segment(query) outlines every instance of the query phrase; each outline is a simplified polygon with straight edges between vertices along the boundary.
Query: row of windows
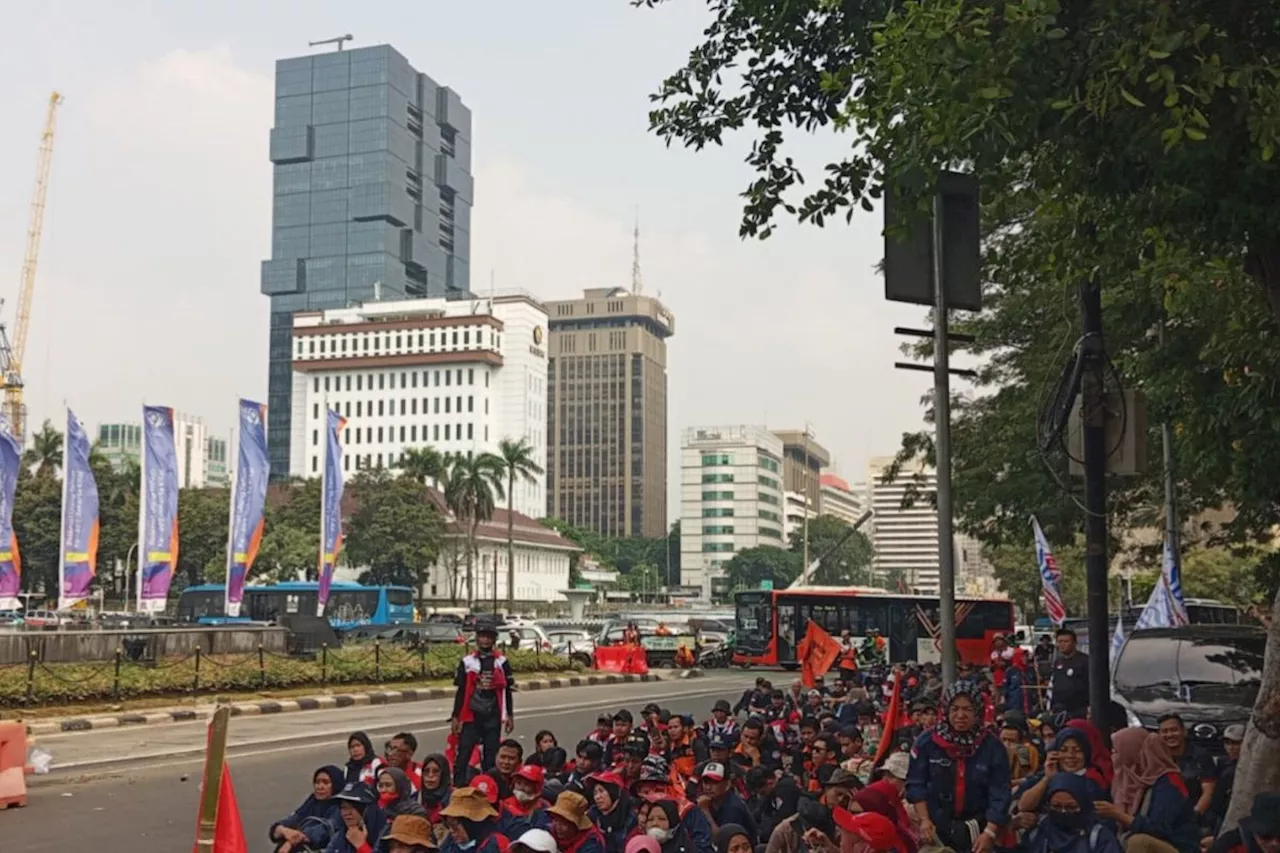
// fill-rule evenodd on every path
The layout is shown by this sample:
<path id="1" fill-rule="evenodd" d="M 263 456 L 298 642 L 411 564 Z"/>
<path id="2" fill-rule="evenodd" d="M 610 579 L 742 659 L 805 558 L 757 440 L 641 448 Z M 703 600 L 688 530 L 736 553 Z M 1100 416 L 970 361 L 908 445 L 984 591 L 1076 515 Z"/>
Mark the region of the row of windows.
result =
<path id="1" fill-rule="evenodd" d="M 782 540 L 782 534 L 780 530 L 762 525 L 758 528 L 760 536 L 765 536 L 779 540 Z"/>
<path id="2" fill-rule="evenodd" d="M 343 431 L 343 445 L 378 444 L 388 441 L 396 441 L 396 427 L 365 427 L 349 427 Z M 440 424 L 422 425 L 422 441 L 450 441 L 475 440 L 474 424 L 470 423 L 464 424 L 443 424 L 443 438 Z M 399 442 L 418 442 L 418 425 L 399 426 Z M 313 430 L 313 447 L 319 447 L 319 430 Z M 488 427 L 484 426 L 484 441 L 488 441 Z M 427 438 L 429 427 L 431 437 Z"/>
<path id="3" fill-rule="evenodd" d="M 782 523 L 782 519 L 780 515 L 771 511 L 762 509 L 758 512 L 759 517 L 768 520 L 781 524 Z"/>
<path id="4" fill-rule="evenodd" d="M 338 357 L 352 353 L 368 353 L 393 355 L 456 350 L 471 347 L 474 339 L 475 346 L 501 350 L 501 337 L 495 330 L 469 326 L 458 330 L 435 332 L 383 332 L 339 333 L 321 336 L 299 336 L 295 342 L 295 354 L 298 359 L 317 357 Z"/>
<path id="5" fill-rule="evenodd" d="M 734 491 L 702 491 L 702 501 L 730 500 L 734 499 Z"/>
<path id="6" fill-rule="evenodd" d="M 731 543 L 713 543 L 704 543 L 702 549 L 704 553 L 732 553 L 734 550 L 734 545 Z"/>
<path id="7" fill-rule="evenodd" d="M 359 400 L 355 401 L 354 417 L 397 416 L 396 399 L 384 400 L 367 402 Z M 464 399 L 461 395 L 454 397 L 444 397 L 422 398 L 421 414 L 441 414 L 441 399 L 444 399 L 443 414 L 464 413 Z M 418 398 L 400 398 L 398 416 L 409 416 L 419 414 Z M 335 403 L 333 409 L 341 413 L 344 418 L 353 418 L 351 400 L 340 403 Z M 474 413 L 474 396 L 470 395 L 465 398 L 465 412 Z M 318 403 L 313 403 L 313 420 L 320 420 L 320 407 Z M 482 398 L 484 414 L 489 414 L 489 398 Z"/>
<path id="8" fill-rule="evenodd" d="M 757 497 L 760 502 L 767 503 L 776 506 L 780 506 L 781 504 L 780 499 L 775 496 L 760 492 Z"/>
<path id="9" fill-rule="evenodd" d="M 730 535 L 734 533 L 734 527 L 730 525 L 704 525 L 702 531 L 704 535 Z"/>
<path id="10" fill-rule="evenodd" d="M 732 464 L 731 456 L 727 454 L 703 454 L 700 462 L 704 466 L 719 466 Z"/>
<path id="11" fill-rule="evenodd" d="M 763 476 L 758 476 L 758 484 L 777 490 L 780 490 L 779 482 L 777 480 Z"/>
<path id="12" fill-rule="evenodd" d="M 399 388 L 419 388 L 419 375 L 421 375 L 421 387 L 440 387 L 443 374 L 443 387 L 470 385 L 475 385 L 475 368 L 446 369 L 440 370 L 398 371 Z M 396 389 L 397 373 L 393 371 L 367 374 L 354 374 L 354 391 L 365 391 L 366 377 L 369 391 L 375 390 Z M 314 393 L 327 392 L 353 391 L 353 374 L 336 376 L 314 376 L 313 381 Z M 484 386 L 489 387 L 490 373 L 481 367 Z"/>
<path id="13" fill-rule="evenodd" d="M 767 456 L 759 456 L 759 466 L 775 473 L 780 473 L 780 467 L 778 462 Z"/>
<path id="14" fill-rule="evenodd" d="M 704 508 L 701 515 L 705 518 L 730 517 L 734 517 L 734 510 L 732 507 L 726 508 Z"/>
<path id="15" fill-rule="evenodd" d="M 729 483 L 734 482 L 734 474 L 703 474 L 701 479 L 703 484 L 714 483 Z"/>
<path id="16" fill-rule="evenodd" d="M 351 462 L 354 458 L 354 469 L 358 471 L 367 468 L 375 467 L 380 468 L 384 467 L 384 459 L 386 467 L 395 467 L 404 461 L 406 455 L 403 450 L 398 453 L 368 453 L 362 454 L 342 453 L 342 467 L 344 472 L 350 471 L 353 467 Z M 314 454 L 311 458 L 311 473 L 318 473 L 319 465 L 319 456 Z M 474 451 L 468 449 L 465 454 L 470 457 Z"/>

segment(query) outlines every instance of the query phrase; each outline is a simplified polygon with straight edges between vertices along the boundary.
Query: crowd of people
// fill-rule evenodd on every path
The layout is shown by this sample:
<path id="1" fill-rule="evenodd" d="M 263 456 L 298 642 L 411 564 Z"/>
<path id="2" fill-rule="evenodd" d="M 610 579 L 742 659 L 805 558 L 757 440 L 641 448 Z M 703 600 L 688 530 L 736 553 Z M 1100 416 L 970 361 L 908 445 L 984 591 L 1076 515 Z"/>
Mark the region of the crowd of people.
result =
<path id="1" fill-rule="evenodd" d="M 713 702 L 703 718 L 694 707 L 665 708 L 653 703 L 600 716 L 590 732 L 537 732 L 528 750 L 514 737 L 513 677 L 490 629 L 480 629 L 475 649 L 459 664 L 448 749 L 418 758 L 419 744 L 411 732 L 396 734 L 378 753 L 364 732 L 350 735 L 345 763 L 316 769 L 309 798 L 267 832 L 279 853 L 425 853 L 928 853 L 947 850 L 965 853 L 1280 853 L 1280 792 L 1262 792 L 1237 828 L 1221 832 L 1243 731 L 1225 731 L 1225 756 L 1213 757 L 1188 740 L 1186 726 L 1175 714 L 1160 719 L 1158 731 L 1126 727 L 1123 712 L 1105 733 L 1085 720 L 1078 669 L 1088 664 L 1070 631 L 1059 632 L 1045 691 L 1026 689 L 1006 643 L 997 643 L 988 667 L 963 666 L 956 682 L 944 690 L 937 666 L 884 663 L 859 669 L 856 658 L 842 659 L 832 682 L 778 688 L 762 677 L 734 703 L 729 696 Z"/>

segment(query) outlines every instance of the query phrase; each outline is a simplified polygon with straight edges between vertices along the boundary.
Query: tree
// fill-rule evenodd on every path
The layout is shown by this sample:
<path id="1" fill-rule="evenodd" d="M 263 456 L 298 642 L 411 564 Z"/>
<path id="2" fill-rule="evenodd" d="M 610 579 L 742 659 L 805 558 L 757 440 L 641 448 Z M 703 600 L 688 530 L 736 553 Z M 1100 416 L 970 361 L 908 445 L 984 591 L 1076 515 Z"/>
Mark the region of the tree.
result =
<path id="1" fill-rule="evenodd" d="M 474 603 L 476 599 L 474 561 L 477 554 L 476 540 L 479 523 L 491 518 L 497 501 L 504 497 L 502 460 L 493 454 L 483 453 L 474 455 L 460 455 L 452 456 L 445 496 L 447 504 L 466 532 L 467 543 L 466 556 L 466 586 L 468 603 Z M 496 590 L 496 573 L 494 584 Z"/>
<path id="2" fill-rule="evenodd" d="M 446 481 L 449 471 L 449 458 L 435 447 L 427 446 L 407 448 L 396 466 L 406 475 L 421 483 L 433 485 L 439 488 Z"/>
<path id="3" fill-rule="evenodd" d="M 517 441 L 505 438 L 499 442 L 499 452 L 495 455 L 502 461 L 502 469 L 506 479 L 506 494 L 508 505 L 507 531 L 508 571 L 508 608 L 514 608 L 515 588 L 514 531 L 514 512 L 513 507 L 515 483 L 517 478 L 529 483 L 536 482 L 536 476 L 543 474 L 543 469 L 536 461 L 533 448 L 524 437 Z"/>
<path id="4" fill-rule="evenodd" d="M 30 447 L 23 453 L 23 463 L 39 477 L 56 477 L 63 464 L 63 434 L 52 426 L 52 422 L 46 419 L 39 432 L 34 433 L 30 439 Z"/>
<path id="5" fill-rule="evenodd" d="M 810 560 L 821 559 L 820 564 L 809 579 L 810 583 L 818 585 L 871 585 L 871 565 L 873 550 L 869 539 L 859 531 L 850 532 L 853 528 L 848 522 L 831 515 L 824 514 L 810 520 L 808 526 Z M 790 539 L 791 550 L 799 554 L 803 554 L 803 529 L 798 528 L 792 532 Z"/>
<path id="6" fill-rule="evenodd" d="M 1242 607 L 1256 603 L 1261 596 L 1256 581 L 1254 568 L 1261 555 L 1256 554 L 1236 555 L 1226 549 L 1197 547 L 1185 551 L 1182 556 L 1181 568 L 1182 588 L 1185 597 L 1211 599 L 1227 602 Z M 1132 582 L 1134 604 L 1140 605 L 1146 602 L 1159 575 L 1158 570 L 1135 575 Z"/>
<path id="7" fill-rule="evenodd" d="M 662 586 L 661 574 L 655 566 L 647 564 L 639 564 L 634 566 L 626 573 L 619 573 L 618 585 L 620 589 L 628 591 L 646 594 L 656 593 Z"/>
<path id="8" fill-rule="evenodd" d="M 285 580 L 296 580 L 300 576 L 315 580 L 319 558 L 319 522 L 321 495 L 320 478 L 294 478 L 287 483 L 270 489 L 264 515 L 264 533 L 258 556 L 250 576 L 254 582 L 271 582 Z"/>
<path id="9" fill-rule="evenodd" d="M 802 558 L 798 552 L 766 545 L 744 549 L 735 554 L 724 566 L 725 576 L 730 590 L 749 589 L 759 589 L 762 581 L 772 581 L 775 588 L 781 589 L 791 584 L 800 575 Z"/>
<path id="10" fill-rule="evenodd" d="M 12 519 L 22 565 L 22 588 L 29 592 L 41 592 L 51 598 L 56 598 L 59 591 L 59 569 L 61 514 L 61 482 L 52 474 L 32 475 L 21 471 L 14 499 Z"/>
<path id="11" fill-rule="evenodd" d="M 368 567 L 360 576 L 360 583 L 379 585 L 393 584 L 413 586 L 417 591 L 419 610 L 423 609 L 424 588 L 427 574 L 437 558 L 443 532 L 443 523 L 430 498 L 428 487 L 407 474 L 395 478 L 384 468 L 366 468 L 350 482 L 351 495 L 356 508 L 347 524 L 345 551 L 349 563 Z"/>
<path id="12" fill-rule="evenodd" d="M 681 556 L 681 523 L 678 518 L 671 526 L 670 531 L 664 542 L 664 565 L 666 569 L 666 584 L 670 587 L 676 586 L 682 583 Z"/>
<path id="13" fill-rule="evenodd" d="M 205 581 L 204 574 L 207 565 L 221 561 L 225 566 L 229 524 L 230 494 L 228 488 L 186 488 L 179 491 L 178 508 L 178 524 L 179 544 L 176 574 L 186 580 L 181 586 L 201 584 Z"/>

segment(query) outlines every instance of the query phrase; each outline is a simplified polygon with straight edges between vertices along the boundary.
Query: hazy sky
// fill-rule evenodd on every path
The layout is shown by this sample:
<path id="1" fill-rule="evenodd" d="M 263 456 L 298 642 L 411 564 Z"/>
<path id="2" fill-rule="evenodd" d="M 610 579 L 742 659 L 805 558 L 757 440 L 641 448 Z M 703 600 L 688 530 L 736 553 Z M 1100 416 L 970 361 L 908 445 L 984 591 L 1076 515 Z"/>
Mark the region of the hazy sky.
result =
<path id="1" fill-rule="evenodd" d="M 751 176 L 742 161 L 748 140 L 703 154 L 668 148 L 647 130 L 648 95 L 698 41 L 706 12 L 701 0 L 681 0 L 658 10 L 635 10 L 624 0 L 475 0 L 353 3 L 336 0 L 223 0 L 217 3 L 56 0 L 8 8 L 6 47 L 0 54 L 0 273 L 1 316 L 12 323 L 39 132 L 50 89 L 64 92 L 25 373 L 32 419 L 61 418 L 65 400 L 93 430 L 100 421 L 137 420 L 141 402 L 170 404 L 229 433 L 237 395 L 266 399 L 267 298 L 259 294 L 259 266 L 270 250 L 271 179 L 267 151 L 275 58 L 308 53 L 307 41 L 352 33 L 358 46 L 389 42 L 434 79 L 457 90 L 474 112 L 473 287 L 520 287 L 547 299 L 571 297 L 587 287 L 629 284 L 633 210 L 640 208 L 646 292 L 659 292 L 676 317 L 677 333 L 669 342 L 671 462 L 685 426 L 760 423 L 781 429 L 810 421 L 846 478 L 862 480 L 867 457 L 895 451 L 902 431 L 919 427 L 928 375 L 896 371 L 894 325 L 920 325 L 923 311 L 885 303 L 874 266 L 881 254 L 879 212 L 821 230 L 789 224 L 765 243 L 738 239 L 739 193 Z M 800 161 L 818 166 L 848 141 L 830 134 L 795 146 Z"/>

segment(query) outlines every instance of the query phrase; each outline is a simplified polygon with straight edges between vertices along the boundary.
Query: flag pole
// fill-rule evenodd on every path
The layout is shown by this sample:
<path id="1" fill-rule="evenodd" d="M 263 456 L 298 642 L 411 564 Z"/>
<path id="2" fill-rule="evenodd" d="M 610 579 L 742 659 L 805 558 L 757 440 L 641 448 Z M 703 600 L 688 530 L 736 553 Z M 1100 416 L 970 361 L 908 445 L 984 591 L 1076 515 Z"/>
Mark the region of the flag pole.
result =
<path id="1" fill-rule="evenodd" d="M 231 709 L 229 705 L 222 705 L 214 713 L 211 723 L 203 778 L 195 848 L 198 853 L 205 851 L 211 853 L 215 850 L 217 817 L 222 786 L 222 780 L 225 764 L 228 731 Z"/>
<path id="2" fill-rule="evenodd" d="M 66 568 L 66 536 L 68 493 L 68 487 L 69 479 L 67 467 L 67 460 L 69 445 L 71 412 L 63 400 L 66 411 L 66 421 L 67 429 L 64 435 L 63 450 L 63 472 L 61 488 L 61 504 L 59 534 L 58 593 L 58 610 L 67 609 L 65 572 Z"/>
<path id="3" fill-rule="evenodd" d="M 234 562 L 234 535 L 236 492 L 236 484 L 238 472 L 238 447 L 240 439 L 240 411 L 241 401 L 237 397 L 235 424 L 232 435 L 232 443 L 236 452 L 232 453 L 232 447 L 228 448 L 227 464 L 231 467 L 229 482 L 229 504 L 226 554 L 227 560 L 224 581 L 224 613 L 229 617 L 239 617 L 239 605 L 237 605 L 235 614 L 231 612 L 230 594 L 232 569 Z"/>

